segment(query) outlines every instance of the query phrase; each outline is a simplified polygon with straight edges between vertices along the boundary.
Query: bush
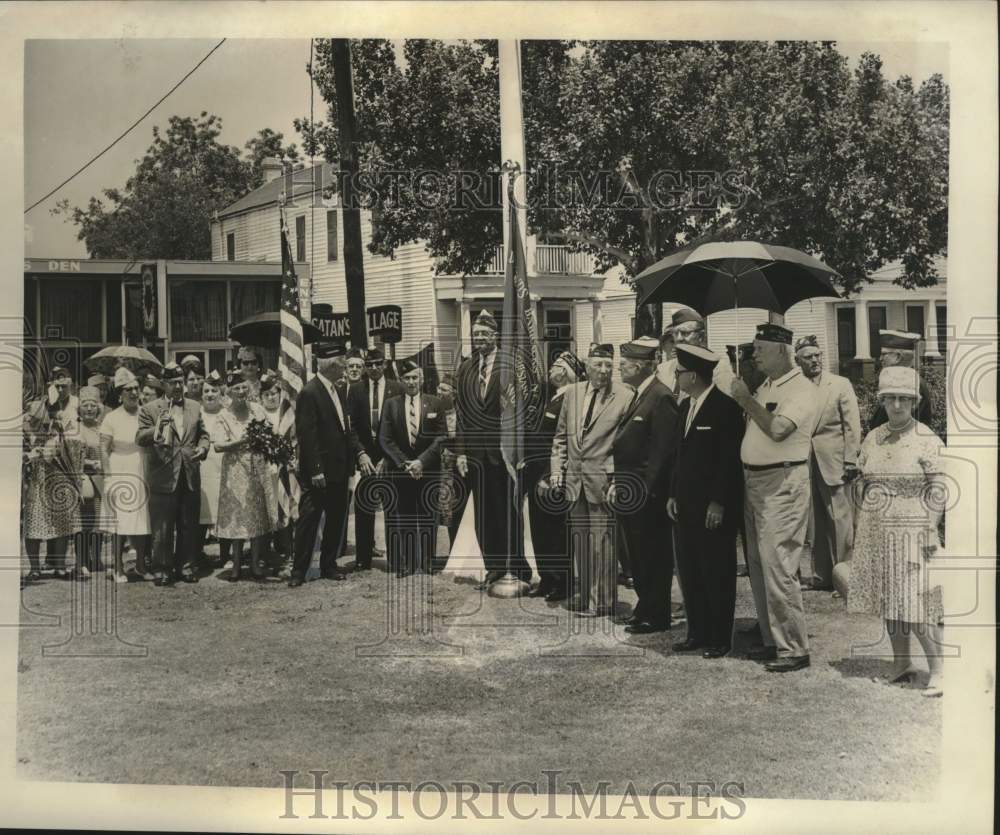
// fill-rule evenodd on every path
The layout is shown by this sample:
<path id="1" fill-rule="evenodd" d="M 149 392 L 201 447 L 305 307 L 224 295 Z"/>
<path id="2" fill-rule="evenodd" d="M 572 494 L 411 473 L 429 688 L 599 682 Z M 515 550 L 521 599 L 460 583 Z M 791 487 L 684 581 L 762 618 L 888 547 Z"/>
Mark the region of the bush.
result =
<path id="1" fill-rule="evenodd" d="M 946 409 L 947 405 L 946 372 L 944 363 L 925 363 L 921 369 L 921 376 L 931 395 L 932 419 L 930 427 L 943 441 L 947 441 Z M 860 380 L 853 383 L 858 400 L 861 417 L 862 439 L 869 431 L 868 421 L 878 406 L 877 395 L 877 378 L 872 380 Z"/>

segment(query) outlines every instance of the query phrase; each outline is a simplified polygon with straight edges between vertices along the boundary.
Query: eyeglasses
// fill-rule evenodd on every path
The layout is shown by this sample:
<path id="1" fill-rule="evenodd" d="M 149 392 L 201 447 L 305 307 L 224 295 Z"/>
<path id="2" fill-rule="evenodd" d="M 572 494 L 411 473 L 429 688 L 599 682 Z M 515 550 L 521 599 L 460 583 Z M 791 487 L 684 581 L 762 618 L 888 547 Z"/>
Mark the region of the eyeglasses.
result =
<path id="1" fill-rule="evenodd" d="M 384 365 L 384 361 L 380 360 L 375 361 L 366 361 L 365 366 L 370 368 L 381 367 Z"/>
<path id="2" fill-rule="evenodd" d="M 240 363 L 242 365 L 257 365 L 257 361 L 255 360 L 241 360 Z"/>

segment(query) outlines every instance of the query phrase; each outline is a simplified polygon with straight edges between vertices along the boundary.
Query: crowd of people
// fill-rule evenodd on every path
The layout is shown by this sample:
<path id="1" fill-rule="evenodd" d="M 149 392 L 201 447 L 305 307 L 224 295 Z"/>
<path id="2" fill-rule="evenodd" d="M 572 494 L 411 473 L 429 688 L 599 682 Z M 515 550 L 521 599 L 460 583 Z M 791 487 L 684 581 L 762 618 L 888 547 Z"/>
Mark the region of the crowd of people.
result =
<path id="1" fill-rule="evenodd" d="M 525 427 L 525 465 L 512 475 L 501 449 L 505 397 L 498 323 L 486 310 L 474 318 L 471 356 L 427 392 L 422 368 L 405 360 L 388 379 L 384 353 L 325 342 L 312 346 L 316 372 L 292 401 L 252 347 L 241 348 L 233 368 L 208 374 L 194 355 L 140 378 L 123 365 L 109 379 L 95 374 L 77 391 L 67 368 L 52 369 L 46 394 L 26 409 L 23 525 L 29 584 L 41 579 L 41 543 L 53 578 L 83 578 L 104 570 L 114 582 L 128 582 L 127 569 L 159 586 L 197 582 L 207 536 L 216 537 L 228 581 L 241 580 L 246 545 L 253 577 L 283 573 L 292 589 L 305 584 L 318 540 L 320 578 L 342 581 L 349 514 L 355 519 L 355 571 L 371 571 L 376 552 L 375 519 L 383 511 L 388 572 L 399 577 L 442 570 L 437 544 L 439 525 L 447 528 L 452 553 L 468 500 L 485 571 L 481 591 L 510 576 L 529 583 L 534 576 L 519 533 L 528 527 L 538 579 L 528 593 L 588 618 L 614 617 L 630 635 L 664 632 L 680 624 L 670 587 L 677 572 L 688 630 L 672 649 L 718 659 L 732 651 L 740 539 L 757 615 L 749 655 L 774 672 L 795 672 L 811 663 L 803 592 L 845 592 L 847 609 L 884 618 L 895 656 L 890 682 L 913 680 L 910 633 L 921 643 L 931 672 L 925 695 L 941 694 L 941 594 L 928 569 L 940 544 L 940 441 L 928 427 L 931 398 L 913 365 L 920 336 L 882 330 L 877 409 L 863 438 L 858 402 L 850 381 L 825 369 L 820 340 L 769 322 L 757 327 L 755 340 L 718 355 L 707 348 L 705 321 L 685 308 L 674 314 L 661 339 L 638 338 L 618 346 L 618 380 L 614 376 L 615 346 L 593 343 L 584 359 L 566 350 L 552 362 L 537 420 Z M 274 458 L 250 441 L 261 425 L 295 451 L 291 458 Z M 627 616 L 617 614 L 617 589 L 624 575 L 639 599 Z M 811 572 L 800 571 L 811 552 Z"/>

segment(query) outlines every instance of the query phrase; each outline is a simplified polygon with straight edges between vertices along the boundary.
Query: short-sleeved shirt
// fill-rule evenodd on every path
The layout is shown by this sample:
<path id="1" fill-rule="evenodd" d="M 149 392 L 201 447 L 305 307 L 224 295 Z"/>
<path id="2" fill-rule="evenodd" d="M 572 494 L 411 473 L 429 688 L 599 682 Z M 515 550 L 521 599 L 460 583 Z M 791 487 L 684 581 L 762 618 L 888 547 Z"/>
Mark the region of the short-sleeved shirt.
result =
<path id="1" fill-rule="evenodd" d="M 781 442 L 770 439 L 753 419 L 748 419 L 741 450 L 741 457 L 744 464 L 759 466 L 795 461 L 808 460 L 811 450 L 811 438 L 820 404 L 818 387 L 814 385 L 802 374 L 800 369 L 794 368 L 776 380 L 766 380 L 759 388 L 754 399 L 773 414 L 787 418 L 795 424 L 795 430 Z"/>

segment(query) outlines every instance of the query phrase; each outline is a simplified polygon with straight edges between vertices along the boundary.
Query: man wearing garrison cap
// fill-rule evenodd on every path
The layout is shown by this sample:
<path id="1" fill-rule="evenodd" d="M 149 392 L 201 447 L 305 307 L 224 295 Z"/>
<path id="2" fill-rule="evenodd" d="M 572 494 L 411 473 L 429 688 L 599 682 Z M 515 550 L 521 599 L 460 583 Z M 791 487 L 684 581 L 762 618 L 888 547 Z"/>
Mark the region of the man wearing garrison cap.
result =
<path id="1" fill-rule="evenodd" d="M 916 368 L 918 356 L 917 349 L 921 338 L 919 334 L 889 330 L 879 330 L 880 348 L 880 367 L 885 368 L 897 366 Z M 930 392 L 923 380 L 920 378 L 920 397 L 917 409 L 917 420 L 929 427 L 933 416 Z M 888 421 L 884 405 L 878 404 L 869 421 L 869 430 L 874 429 Z"/>
<path id="2" fill-rule="evenodd" d="M 682 308 L 674 312 L 671 320 L 670 333 L 676 352 L 676 346 L 683 344 L 692 344 L 706 347 L 706 334 L 704 318 L 691 308 Z M 662 362 L 657 371 L 657 376 L 674 394 L 679 403 L 687 396 L 679 387 L 676 377 L 677 362 L 676 358 Z M 727 394 L 734 375 L 728 363 L 717 363 L 714 373 L 713 381 L 717 389 Z"/>
<path id="3" fill-rule="evenodd" d="M 621 345 L 619 367 L 622 381 L 636 390 L 616 430 L 611 451 L 614 468 L 614 479 L 609 491 L 609 501 L 624 539 L 638 601 L 625 629 L 627 633 L 642 634 L 669 630 L 671 617 L 670 592 L 673 575 L 674 559 L 671 524 L 665 508 L 669 481 L 669 466 L 677 409 L 673 394 L 655 376 L 655 358 L 658 347 L 658 340 L 643 337 Z"/>
<path id="4" fill-rule="evenodd" d="M 614 546 L 615 541 L 613 520 L 607 500 L 614 468 L 611 449 L 619 423 L 631 403 L 633 393 L 627 386 L 612 381 L 613 346 L 609 344 L 592 344 L 587 361 L 587 381 L 569 386 L 564 397 L 552 446 L 550 485 L 556 489 L 563 488 L 570 505 L 573 565 L 580 595 L 569 608 L 585 618 L 611 615 L 615 601 L 617 573 Z"/>
<path id="5" fill-rule="evenodd" d="M 744 381 L 733 380 L 730 393 L 749 418 L 741 446 L 745 486 L 745 524 L 750 578 L 763 646 L 751 652 L 751 658 L 767 661 L 766 670 L 773 672 L 795 671 L 809 665 L 809 647 L 798 573 L 808 526 L 811 499 L 808 461 L 811 454 L 811 439 L 818 413 L 818 391 L 791 361 L 792 332 L 779 324 L 767 323 L 758 326 L 754 343 L 755 361 L 768 378 L 752 398 Z"/>
<path id="6" fill-rule="evenodd" d="M 296 400 L 295 429 L 299 447 L 298 480 L 302 490 L 294 537 L 294 562 L 288 585 L 293 588 L 301 586 L 309 569 L 320 518 L 325 515 L 320 561 L 320 572 L 323 579 L 344 580 L 347 576 L 336 566 L 346 540 L 349 495 L 348 481 L 356 466 L 366 473 L 373 470 L 372 462 L 359 441 L 350 421 L 346 395 L 336 384 L 345 374 L 344 346 L 333 342 L 313 344 L 313 355 L 317 361 L 318 373 L 304 385 Z"/>
<path id="7" fill-rule="evenodd" d="M 504 575 L 510 550 L 510 572 L 519 579 L 528 582 L 532 574 L 520 541 L 509 543 L 509 531 L 524 530 L 520 520 L 513 526 L 512 519 L 522 511 L 515 506 L 513 485 L 501 452 L 501 423 L 500 370 L 497 321 L 488 311 L 482 310 L 472 323 L 473 355 L 462 363 L 456 375 L 456 400 L 458 427 L 455 441 L 456 465 L 459 475 L 470 480 L 475 514 L 475 528 L 486 571 L 485 581 L 479 587 L 482 591 Z"/>
<path id="8" fill-rule="evenodd" d="M 681 406 L 675 428 L 673 470 L 667 509 L 674 522 L 678 572 L 687 612 L 688 628 L 686 639 L 672 645 L 676 652 L 702 651 L 703 658 L 720 658 L 731 649 L 736 593 L 736 559 L 735 536 L 743 516 L 743 478 L 740 457 L 740 445 L 744 430 L 743 412 L 732 398 L 724 395 L 713 384 L 714 368 L 721 358 L 701 346 L 684 344 L 677 347 L 677 373 L 679 386 L 688 394 Z"/>
<path id="9" fill-rule="evenodd" d="M 811 518 L 813 578 L 802 585 L 807 589 L 833 590 L 833 566 L 850 559 L 853 542 L 853 515 L 849 484 L 857 473 L 856 466 L 861 440 L 860 415 L 856 394 L 850 381 L 823 369 L 823 354 L 815 335 L 806 335 L 795 341 L 795 359 L 804 376 L 819 389 L 819 412 L 813 436 L 810 466 L 813 502 Z"/>

